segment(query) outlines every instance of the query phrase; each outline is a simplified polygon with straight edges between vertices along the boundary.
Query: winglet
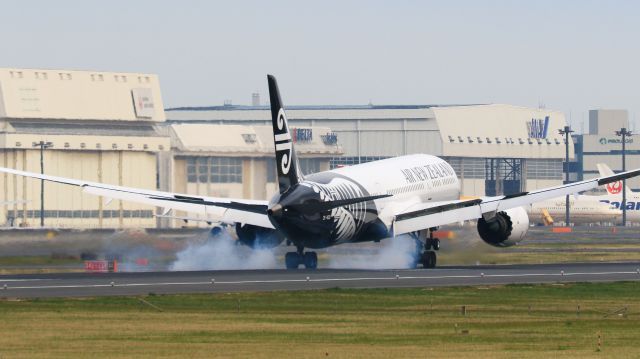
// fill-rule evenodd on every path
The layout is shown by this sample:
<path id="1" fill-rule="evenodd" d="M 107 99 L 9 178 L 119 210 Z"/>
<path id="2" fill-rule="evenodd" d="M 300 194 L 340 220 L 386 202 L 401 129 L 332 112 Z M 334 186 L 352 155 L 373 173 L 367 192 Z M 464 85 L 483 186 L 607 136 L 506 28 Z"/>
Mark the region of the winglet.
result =
<path id="1" fill-rule="evenodd" d="M 274 139 L 276 163 L 278 178 L 279 189 L 280 193 L 284 193 L 303 179 L 302 175 L 299 171 L 299 167 L 291 135 L 289 131 L 286 115 L 279 92 L 276 80 L 273 75 L 267 75 L 268 82 Z"/>

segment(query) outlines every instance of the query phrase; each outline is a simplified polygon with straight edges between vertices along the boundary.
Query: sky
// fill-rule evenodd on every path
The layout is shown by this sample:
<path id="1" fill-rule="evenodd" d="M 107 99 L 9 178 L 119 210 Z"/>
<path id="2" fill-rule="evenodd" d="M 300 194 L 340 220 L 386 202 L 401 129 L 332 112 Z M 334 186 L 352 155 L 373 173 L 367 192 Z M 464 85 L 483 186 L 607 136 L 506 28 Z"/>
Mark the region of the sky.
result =
<path id="1" fill-rule="evenodd" d="M 251 104 L 251 94 L 258 91 L 265 102 L 267 95 L 266 73 L 276 74 L 285 105 L 444 104 L 501 103 L 561 110 L 577 131 L 588 118 L 588 110 L 600 108 L 628 109 L 631 122 L 640 122 L 640 1 L 401 1 L 301 1 L 147 1 L 143 0 L 77 1 L 2 1 L 0 16 L 0 67 L 68 69 L 154 73 L 159 74 L 165 107 L 221 105 L 227 99 L 238 105 Z"/>

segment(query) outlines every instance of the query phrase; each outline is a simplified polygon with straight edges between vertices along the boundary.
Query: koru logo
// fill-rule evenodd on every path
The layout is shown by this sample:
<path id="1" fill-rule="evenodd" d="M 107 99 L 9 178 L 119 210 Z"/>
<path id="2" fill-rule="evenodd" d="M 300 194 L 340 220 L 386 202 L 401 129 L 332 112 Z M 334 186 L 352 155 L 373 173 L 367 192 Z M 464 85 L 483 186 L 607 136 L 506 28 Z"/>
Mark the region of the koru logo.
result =
<path id="1" fill-rule="evenodd" d="M 617 181 L 617 182 L 610 183 L 606 185 L 606 187 L 607 191 L 611 194 L 617 194 L 621 192 L 622 188 L 622 183 L 621 181 Z"/>
<path id="2" fill-rule="evenodd" d="M 285 113 L 283 108 L 281 108 L 278 113 L 277 120 L 277 129 L 280 131 L 286 131 L 283 133 L 275 134 L 275 144 L 276 152 L 280 152 L 284 151 L 283 155 L 282 153 L 280 167 L 282 174 L 286 175 L 289 171 L 291 166 L 292 156 L 292 142 L 291 137 L 288 131 L 286 118 Z"/>

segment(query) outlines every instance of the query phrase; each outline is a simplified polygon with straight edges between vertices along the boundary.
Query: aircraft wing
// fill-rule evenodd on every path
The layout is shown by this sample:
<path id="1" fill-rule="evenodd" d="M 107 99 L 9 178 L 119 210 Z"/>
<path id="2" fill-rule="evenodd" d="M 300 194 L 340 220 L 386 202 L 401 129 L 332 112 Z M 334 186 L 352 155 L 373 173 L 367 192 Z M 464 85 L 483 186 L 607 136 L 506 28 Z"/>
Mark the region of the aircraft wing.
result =
<path id="1" fill-rule="evenodd" d="M 426 203 L 419 207 L 414 207 L 395 214 L 392 223 L 392 231 L 394 235 L 398 235 L 435 227 L 447 224 L 480 218 L 484 216 L 490 218 L 496 213 L 505 210 L 518 207 L 553 198 L 590 190 L 599 186 L 604 185 L 640 175 L 640 169 L 634 170 L 617 174 L 568 184 L 560 186 L 502 196 L 453 201 Z"/>
<path id="2" fill-rule="evenodd" d="M 238 223 L 255 225 L 266 228 L 274 228 L 267 216 L 267 201 L 208 197 L 165 192 L 125 187 L 41 174 L 0 167 L 1 172 L 53 182 L 81 187 L 84 192 L 112 199 L 116 199 L 165 208 L 165 210 L 173 209 L 197 214 L 211 219 L 211 221 L 232 224 Z"/>

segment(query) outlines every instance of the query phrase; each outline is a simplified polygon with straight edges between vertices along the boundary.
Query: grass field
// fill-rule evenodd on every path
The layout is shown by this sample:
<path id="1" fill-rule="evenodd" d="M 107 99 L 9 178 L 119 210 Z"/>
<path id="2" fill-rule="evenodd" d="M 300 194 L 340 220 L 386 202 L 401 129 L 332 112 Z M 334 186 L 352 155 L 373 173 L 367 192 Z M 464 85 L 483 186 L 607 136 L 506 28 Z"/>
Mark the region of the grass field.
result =
<path id="1" fill-rule="evenodd" d="M 408 357 L 463 358 L 515 358 L 588 357 L 640 358 L 640 282 L 604 284 L 530 285 L 420 289 L 333 289 L 320 291 L 186 295 L 76 299 L 0 300 L 0 358 L 79 357 L 230 357 L 275 358 L 284 357 L 307 358 L 391 358 Z M 598 333 L 602 344 L 598 350 Z"/>

